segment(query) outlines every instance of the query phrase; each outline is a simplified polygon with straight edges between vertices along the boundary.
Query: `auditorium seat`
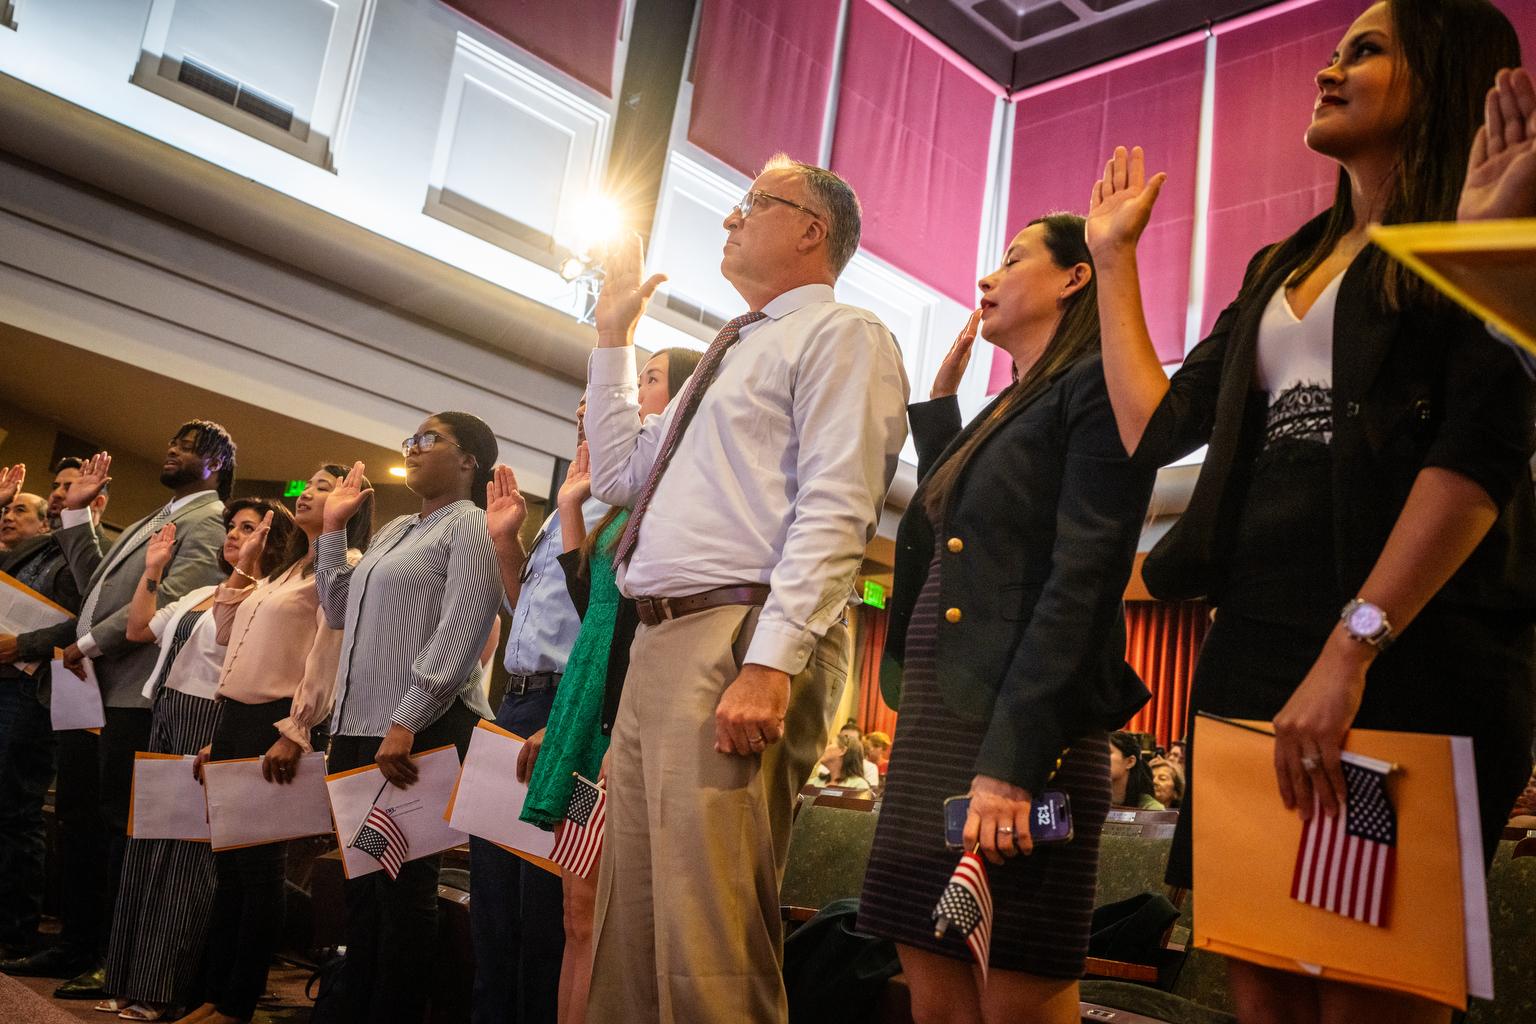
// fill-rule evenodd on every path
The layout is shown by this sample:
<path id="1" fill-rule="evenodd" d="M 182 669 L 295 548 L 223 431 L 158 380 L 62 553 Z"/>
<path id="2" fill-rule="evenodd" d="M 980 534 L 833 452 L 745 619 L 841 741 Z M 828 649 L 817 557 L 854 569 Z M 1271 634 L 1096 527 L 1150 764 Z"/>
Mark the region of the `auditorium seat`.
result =
<path id="1" fill-rule="evenodd" d="M 872 844 L 877 816 L 874 801 L 833 795 L 812 791 L 803 797 L 793 823 L 781 893 L 784 917 L 791 923 L 802 922 L 833 900 L 859 896 Z"/>
<path id="2" fill-rule="evenodd" d="M 1490 925 L 1493 953 L 1495 1001 L 1474 1000 L 1463 1024 L 1527 1024 L 1536 1019 L 1536 930 L 1536 856 L 1516 856 L 1516 842 L 1508 840 L 1501 842 L 1489 875 Z"/>

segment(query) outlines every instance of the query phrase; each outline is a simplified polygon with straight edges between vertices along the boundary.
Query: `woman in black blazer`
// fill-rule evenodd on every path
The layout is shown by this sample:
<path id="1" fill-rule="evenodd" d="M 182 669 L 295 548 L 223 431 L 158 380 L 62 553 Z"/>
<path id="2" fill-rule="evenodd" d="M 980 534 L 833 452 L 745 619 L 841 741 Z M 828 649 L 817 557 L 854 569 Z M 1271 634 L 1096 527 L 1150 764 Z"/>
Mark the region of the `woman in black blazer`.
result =
<path id="1" fill-rule="evenodd" d="M 1120 444 L 1100 365 L 1094 273 L 1079 217 L 1058 213 L 1030 224 L 1012 241 L 1001 268 L 981 281 L 982 303 L 941 368 L 931 401 L 909 408 L 922 481 L 900 525 L 882 688 L 900 716 L 860 912 L 860 928 L 897 942 L 917 1021 L 982 1020 L 1075 1021 L 1096 877 L 1098 837 L 1110 803 L 1107 730 L 1119 727 L 1148 699 L 1147 690 L 1125 663 L 1122 600 L 1155 470 L 1132 465 Z M 972 799 L 964 843 L 987 857 L 995 908 L 988 985 L 978 986 L 964 944 L 953 934 L 935 940 L 931 913 L 959 859 L 945 844 L 943 801 L 968 792 Z M 954 394 L 980 321 L 989 339 L 1014 356 L 1017 378 L 964 430 Z M 1048 789 L 1068 793 L 1076 836 L 1067 844 L 1030 849 L 1031 800 Z"/>
<path id="2" fill-rule="evenodd" d="M 1157 363 L 1140 308 L 1134 249 L 1162 179 L 1144 183 L 1140 152 L 1117 151 L 1095 193 L 1087 229 L 1099 272 L 1106 375 L 1121 437 L 1138 462 L 1156 465 L 1210 443 L 1189 508 L 1143 564 L 1148 589 L 1163 599 L 1205 595 L 1219 608 L 1197 666 L 1190 710 L 1274 721 L 1278 797 L 1305 817 L 1336 812 L 1346 791 L 1338 750 L 1351 726 L 1473 736 L 1486 852 L 1491 856 L 1506 814 L 1530 770 L 1536 533 L 1530 472 L 1536 401 L 1512 351 L 1367 242 L 1368 223 L 1452 220 L 1485 93 L 1500 66 L 1518 62 L 1518 42 L 1507 20 L 1487 0 L 1392 0 L 1372 6 L 1356 20 L 1317 79 L 1318 97 L 1307 145 L 1341 164 L 1334 208 L 1254 257 L 1238 296 L 1170 382 Z M 1242 1019 L 1260 1021 L 1445 1020 L 1446 1011 L 1421 1002 L 1233 962 L 1230 976 Z M 1190 820 L 1197 787 L 1185 796 L 1168 881 L 1190 884 Z"/>

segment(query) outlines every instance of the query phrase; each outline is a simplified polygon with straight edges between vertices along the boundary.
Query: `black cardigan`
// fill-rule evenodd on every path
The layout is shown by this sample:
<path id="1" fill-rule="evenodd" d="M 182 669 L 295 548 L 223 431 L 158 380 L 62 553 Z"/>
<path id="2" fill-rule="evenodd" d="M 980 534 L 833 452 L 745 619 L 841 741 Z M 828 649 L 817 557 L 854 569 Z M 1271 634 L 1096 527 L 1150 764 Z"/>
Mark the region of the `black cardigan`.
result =
<path id="1" fill-rule="evenodd" d="M 1341 280 L 1334 321 L 1332 475 L 1339 592 L 1355 595 L 1377 561 L 1418 473 L 1425 467 L 1442 467 L 1467 476 L 1486 490 L 1502 511 L 1486 538 L 1436 597 L 1434 603 L 1529 616 L 1536 607 L 1536 525 L 1529 462 L 1536 443 L 1536 392 L 1511 350 L 1489 337 L 1482 324 L 1456 308 L 1411 308 L 1394 315 L 1380 312 L 1369 285 L 1365 259 L 1356 259 Z M 1321 235 L 1325 217 L 1318 217 L 1281 245 L 1266 268 L 1267 248 L 1252 259 L 1239 296 L 1219 317 L 1209 336 L 1190 352 L 1146 429 L 1134 457 L 1141 465 L 1163 465 L 1208 442 L 1209 448 L 1188 508 L 1143 564 L 1143 578 L 1154 595 L 1168 600 L 1204 596 L 1219 604 L 1249 468 L 1263 439 L 1265 397 L 1253 384 L 1259 326 L 1266 303 Z"/>
<path id="2" fill-rule="evenodd" d="M 972 456 L 952 493 L 944 527 L 937 651 L 939 686 L 950 709 L 985 730 L 975 770 L 1039 794 L 1065 748 L 1088 731 L 1117 729 L 1147 701 L 1149 692 L 1123 660 L 1125 641 L 1122 601 L 1156 470 L 1128 461 L 1120 441 L 1097 355 L 1071 366 L 1010 417 Z M 955 398 L 913 404 L 909 412 L 922 480 L 897 530 L 895 576 L 881 686 L 890 705 L 897 706 L 908 624 L 935 553 L 935 531 L 924 507 L 928 474 L 983 421 L 991 405 L 964 430 Z"/>

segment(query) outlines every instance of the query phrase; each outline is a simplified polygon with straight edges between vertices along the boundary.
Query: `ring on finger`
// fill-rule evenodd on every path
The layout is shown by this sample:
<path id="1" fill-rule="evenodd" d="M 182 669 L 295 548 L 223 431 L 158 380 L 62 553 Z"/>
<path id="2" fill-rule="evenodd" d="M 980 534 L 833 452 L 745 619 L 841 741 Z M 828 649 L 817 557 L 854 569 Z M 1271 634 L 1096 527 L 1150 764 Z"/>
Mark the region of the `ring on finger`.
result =
<path id="1" fill-rule="evenodd" d="M 1321 763 L 1318 758 L 1310 756 L 1304 756 L 1300 758 L 1300 763 L 1303 769 L 1309 772 L 1317 771 L 1321 767 Z"/>
<path id="2" fill-rule="evenodd" d="M 996 830 L 999 835 L 1005 835 L 1012 836 L 1015 832 L 1015 828 L 1010 825 L 1000 825 Z"/>

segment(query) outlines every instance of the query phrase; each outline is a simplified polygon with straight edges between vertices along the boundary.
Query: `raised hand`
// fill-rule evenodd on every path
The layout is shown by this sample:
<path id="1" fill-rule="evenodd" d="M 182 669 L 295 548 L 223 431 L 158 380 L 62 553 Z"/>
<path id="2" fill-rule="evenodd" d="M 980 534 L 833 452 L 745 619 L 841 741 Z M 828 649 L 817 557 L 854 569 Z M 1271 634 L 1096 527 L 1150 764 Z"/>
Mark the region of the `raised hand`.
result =
<path id="1" fill-rule="evenodd" d="M 654 274 L 642 283 L 640 277 L 643 267 L 643 251 L 640 236 L 633 233 L 608 249 L 604 257 L 604 282 L 594 312 L 598 335 L 598 347 L 620 347 L 633 344 L 634 331 L 652 295 L 667 278 L 665 274 Z"/>
<path id="2" fill-rule="evenodd" d="M 1536 86 L 1526 69 L 1501 70 L 1485 101 L 1485 121 L 1475 138 L 1458 210 L 1458 221 L 1509 218 L 1536 217 Z"/>
<path id="3" fill-rule="evenodd" d="M 357 460 L 344 478 L 335 485 L 326 502 L 323 514 L 324 531 L 329 532 L 343 530 L 365 501 L 374 492 L 371 487 L 363 488 L 365 464 Z"/>
<path id="4" fill-rule="evenodd" d="M 167 523 L 155 534 L 146 547 L 144 562 L 144 573 L 146 577 L 158 580 L 173 558 L 175 545 L 176 527 L 174 523 Z"/>
<path id="5" fill-rule="evenodd" d="M 238 569 L 248 577 L 259 577 L 261 563 L 268 538 L 273 517 L 273 512 L 269 510 L 264 515 L 258 527 L 242 541 L 237 563 Z"/>
<path id="6" fill-rule="evenodd" d="M 584 441 L 579 444 L 575 457 L 569 466 L 566 477 L 557 494 L 557 507 L 562 510 L 579 509 L 591 495 L 591 483 L 590 456 L 588 444 Z"/>
<path id="7" fill-rule="evenodd" d="M 1139 145 L 1128 152 L 1124 147 L 1117 147 L 1107 164 L 1102 178 L 1095 183 L 1085 229 L 1087 244 L 1095 257 L 1134 248 L 1147 225 L 1166 175 L 1158 172 L 1149 182 L 1145 177 L 1145 157 Z"/>
<path id="8" fill-rule="evenodd" d="M 100 495 L 110 481 L 111 455 L 106 452 L 100 452 L 85 461 L 80 470 L 80 476 L 70 483 L 64 499 L 65 507 L 74 510 L 85 509 Z"/>
<path id="9" fill-rule="evenodd" d="M 505 464 L 498 464 L 494 467 L 492 479 L 487 482 L 486 526 L 493 543 L 497 547 L 515 545 L 527 515 L 527 502 L 520 492 L 513 470 Z"/>
<path id="10" fill-rule="evenodd" d="M 981 310 L 977 309 L 972 314 L 941 363 L 930 392 L 930 400 L 956 395 L 962 379 L 969 363 L 981 322 Z"/>
<path id="11" fill-rule="evenodd" d="M 25 481 L 26 469 L 25 464 L 18 464 L 8 467 L 0 466 L 0 506 L 8 505 L 20 491 Z"/>

